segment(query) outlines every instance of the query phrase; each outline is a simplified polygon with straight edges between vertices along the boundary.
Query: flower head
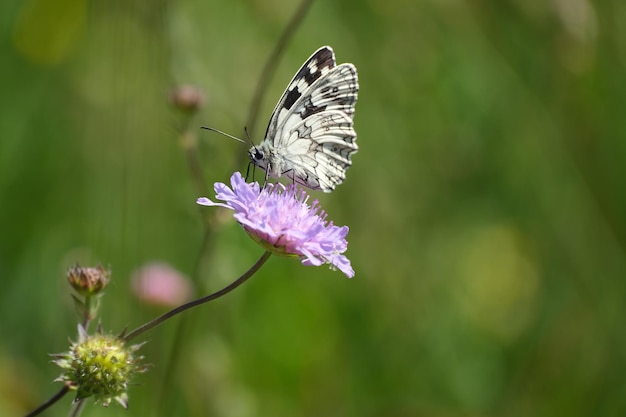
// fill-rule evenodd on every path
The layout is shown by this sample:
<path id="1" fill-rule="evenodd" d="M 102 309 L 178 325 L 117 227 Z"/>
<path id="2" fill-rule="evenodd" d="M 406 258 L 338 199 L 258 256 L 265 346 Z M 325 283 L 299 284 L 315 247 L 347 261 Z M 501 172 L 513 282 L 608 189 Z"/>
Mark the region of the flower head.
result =
<path id="1" fill-rule="evenodd" d="M 201 109 L 204 105 L 206 101 L 204 93 L 197 87 L 189 85 L 182 85 L 177 87 L 170 92 L 170 101 L 173 106 L 187 113 L 193 113 Z"/>
<path id="2" fill-rule="evenodd" d="M 160 262 L 152 262 L 145 265 L 133 273 L 131 281 L 133 292 L 139 299 L 149 304 L 165 306 L 176 306 L 189 300 L 192 294 L 192 285 L 188 278 L 183 275 L 168 264 Z"/>
<path id="3" fill-rule="evenodd" d="M 107 407 L 113 399 L 126 408 L 128 403 L 127 389 L 132 378 L 135 374 L 147 371 L 147 366 L 140 364 L 142 357 L 133 355 L 142 345 L 127 346 L 122 338 L 103 334 L 99 331 L 96 335 L 88 335 L 85 329 L 79 325 L 79 340 L 71 345 L 69 352 L 51 355 L 55 358 L 53 362 L 65 370 L 55 381 L 65 382 L 69 387 L 77 392 L 76 400 L 92 397 L 98 402 Z"/>
<path id="4" fill-rule="evenodd" d="M 97 267 L 81 267 L 77 264 L 68 270 L 67 276 L 69 284 L 80 294 L 90 296 L 100 293 L 108 284 L 110 280 L 110 270 L 104 269 L 101 265 Z"/>
<path id="5" fill-rule="evenodd" d="M 224 201 L 224 203 L 213 202 L 207 198 L 198 199 L 198 204 L 210 206 L 220 206 L 233 210 L 235 218 L 252 238 L 268 250 L 281 255 L 301 257 L 303 265 L 317 266 L 329 263 L 333 268 L 337 268 L 350 278 L 355 275 L 348 258 L 343 255 L 347 248 L 346 236 L 349 230 L 347 226 L 338 227 L 326 219 L 326 213 L 320 209 L 317 199 L 309 206 L 308 201 L 309 197 L 304 190 L 296 185 L 269 184 L 262 190 L 258 183 L 246 183 L 239 171 L 231 176 L 232 189 L 223 183 L 215 183 L 216 199 Z"/>

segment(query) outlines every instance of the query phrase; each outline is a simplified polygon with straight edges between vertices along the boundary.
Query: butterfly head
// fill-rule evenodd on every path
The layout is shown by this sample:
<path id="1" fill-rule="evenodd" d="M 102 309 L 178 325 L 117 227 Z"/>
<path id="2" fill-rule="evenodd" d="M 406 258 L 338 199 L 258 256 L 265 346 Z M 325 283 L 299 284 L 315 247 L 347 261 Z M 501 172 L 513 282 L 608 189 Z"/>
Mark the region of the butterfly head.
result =
<path id="1" fill-rule="evenodd" d="M 267 165 L 266 151 L 264 150 L 262 146 L 252 146 L 248 152 L 251 162 L 262 169 L 266 169 Z"/>

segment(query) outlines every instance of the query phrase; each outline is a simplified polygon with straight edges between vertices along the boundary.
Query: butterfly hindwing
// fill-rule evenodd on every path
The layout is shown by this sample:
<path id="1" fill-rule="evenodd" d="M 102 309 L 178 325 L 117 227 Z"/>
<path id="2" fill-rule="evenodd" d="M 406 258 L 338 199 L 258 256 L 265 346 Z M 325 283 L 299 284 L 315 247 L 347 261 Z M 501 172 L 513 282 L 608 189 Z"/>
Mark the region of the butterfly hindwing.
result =
<path id="1" fill-rule="evenodd" d="M 337 110 L 326 110 L 304 120 L 292 129 L 289 139 L 288 153 L 293 169 L 285 175 L 294 181 L 313 189 L 332 190 L 345 179 L 345 171 L 351 164 L 350 156 L 357 150 L 356 142 L 356 133 L 353 128 L 352 119 L 346 114 Z"/>

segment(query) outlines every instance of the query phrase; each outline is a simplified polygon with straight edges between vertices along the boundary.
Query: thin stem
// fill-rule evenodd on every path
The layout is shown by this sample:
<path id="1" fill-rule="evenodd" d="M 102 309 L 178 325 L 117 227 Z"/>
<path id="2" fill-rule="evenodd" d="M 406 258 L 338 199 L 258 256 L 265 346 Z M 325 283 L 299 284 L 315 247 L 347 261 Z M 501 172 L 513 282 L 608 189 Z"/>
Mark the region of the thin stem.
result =
<path id="1" fill-rule="evenodd" d="M 193 307 L 200 305 L 218 298 L 230 292 L 245 282 L 257 272 L 263 264 L 267 261 L 272 252 L 266 251 L 253 266 L 236 280 L 224 288 L 216 292 L 201 298 L 195 300 L 180 306 L 135 329 L 124 336 L 124 340 L 127 342 L 145 332 L 149 330 L 168 319 Z"/>
<path id="2" fill-rule="evenodd" d="M 153 405 L 154 409 L 159 411 L 159 415 L 171 415 L 167 412 L 170 402 L 170 396 L 166 395 L 171 389 L 170 382 L 180 359 L 180 355 L 183 350 L 184 341 L 186 340 L 185 335 L 191 326 L 190 322 L 194 317 L 187 316 L 181 318 L 177 323 L 169 357 L 164 364 L 165 370 L 161 379 L 160 389 L 160 395 L 157 395 L 158 400 Z M 200 273 L 200 267 L 203 257 L 212 250 L 213 244 L 210 231 L 207 227 L 203 236 L 201 245 L 196 258 L 191 277 L 194 284 L 197 284 Z M 154 415 L 157 415 L 155 411 Z"/>
<path id="3" fill-rule="evenodd" d="M 85 308 L 84 311 L 84 315 L 82 325 L 83 328 L 87 331 L 90 323 L 93 317 L 92 316 L 92 298 L 90 295 L 86 295 L 84 301 Z"/>
<path id="4" fill-rule="evenodd" d="M 314 0 L 302 0 L 291 19 L 278 39 L 273 49 L 267 59 L 263 68 L 252 99 L 246 125 L 249 131 L 253 132 L 256 126 L 260 105 L 272 77 L 275 74 L 280 58 L 284 52 L 288 43 L 291 39 L 304 18 Z M 243 157 L 247 157 L 247 153 L 242 153 Z"/>
<path id="5" fill-rule="evenodd" d="M 70 386 L 67 382 L 58 392 L 47 401 L 41 405 L 36 409 L 25 416 L 28 417 L 32 417 L 37 415 L 41 413 L 61 399 L 66 394 L 70 391 Z"/>
<path id="6" fill-rule="evenodd" d="M 198 155 L 197 140 L 197 135 L 189 129 L 184 129 L 181 134 L 181 142 L 185 152 L 189 169 L 196 188 L 200 195 L 208 195 L 209 188 L 206 183 L 202 170 L 202 165 Z"/>

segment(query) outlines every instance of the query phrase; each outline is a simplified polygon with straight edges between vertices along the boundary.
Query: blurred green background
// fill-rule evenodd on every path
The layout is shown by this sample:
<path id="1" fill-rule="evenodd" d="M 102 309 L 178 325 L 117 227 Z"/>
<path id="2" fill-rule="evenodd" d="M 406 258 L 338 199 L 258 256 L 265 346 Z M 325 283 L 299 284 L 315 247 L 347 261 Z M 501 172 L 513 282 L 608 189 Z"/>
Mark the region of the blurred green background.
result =
<path id="1" fill-rule="evenodd" d="M 272 258 L 251 281 L 227 296 L 167 322 L 140 338 L 150 342 L 140 351 L 154 367 L 130 388 L 130 410 L 87 405 L 83 416 L 447 416 L 622 416 L 626 414 L 625 280 L 626 276 L 626 2 L 575 0 L 523 1 L 317 0 L 284 50 L 250 135 L 259 143 L 273 106 L 297 68 L 319 45 L 333 45 L 338 62 L 352 62 L 358 67 L 360 86 L 355 122 L 360 148 L 346 182 L 331 195 L 315 194 L 336 224 L 350 226 L 348 255 L 357 274 L 353 280 L 327 268 L 305 267 L 295 260 Z M 233 169 L 245 170 L 245 146 L 198 128 L 205 124 L 241 136 L 262 67 L 298 5 L 288 0 L 208 1 L 166 1 L 9 0 L 1 2 L 0 125 L 0 416 L 23 415 L 58 391 L 60 384 L 51 382 L 60 372 L 47 355 L 68 350 L 68 338 L 76 338 L 76 316 L 64 275 L 71 264 L 111 266 L 113 276 L 101 309 L 102 326 L 111 333 L 135 327 L 167 309 L 143 303 L 130 290 L 133 271 L 150 261 L 165 262 L 193 280 L 197 296 L 217 290 L 246 270 L 263 252 L 239 227 L 216 209 L 196 207 L 195 199 L 204 193 L 191 169 L 180 131 L 188 123 L 187 141 L 195 137 L 208 197 L 214 181 L 228 181 Z M 206 105 L 188 122 L 167 100 L 173 87 L 192 84 L 204 90 Z M 44 415 L 67 415 L 71 400 L 69 395 Z M 205 221 L 208 217 L 213 232 L 203 241 Z"/>

